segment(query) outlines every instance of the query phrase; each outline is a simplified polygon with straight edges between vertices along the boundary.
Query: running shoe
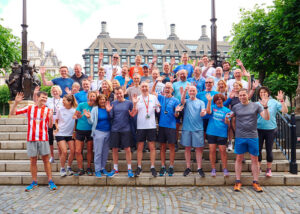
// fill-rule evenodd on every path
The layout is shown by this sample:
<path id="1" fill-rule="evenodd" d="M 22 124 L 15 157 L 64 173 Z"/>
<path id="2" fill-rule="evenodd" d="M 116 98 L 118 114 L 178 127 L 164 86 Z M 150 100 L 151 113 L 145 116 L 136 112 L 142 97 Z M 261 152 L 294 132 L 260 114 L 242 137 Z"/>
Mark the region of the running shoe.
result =
<path id="1" fill-rule="evenodd" d="M 128 176 L 129 178 L 133 178 L 134 176 L 132 169 L 129 169 L 128 172 Z"/>
<path id="2" fill-rule="evenodd" d="M 171 176 L 169 177 L 173 176 L 174 172 L 174 168 L 173 167 L 169 167 L 168 170 L 168 176 Z"/>
<path id="3" fill-rule="evenodd" d="M 242 184 L 240 182 L 236 182 L 234 186 L 234 191 L 239 192 L 241 190 Z"/>
<path id="4" fill-rule="evenodd" d="M 108 171 L 107 173 L 106 169 L 104 169 L 100 170 L 101 173 L 107 176 L 108 175 Z"/>
<path id="5" fill-rule="evenodd" d="M 203 168 L 197 170 L 199 174 L 201 177 L 205 177 L 205 174 L 202 169 Z"/>
<path id="6" fill-rule="evenodd" d="M 184 177 L 185 175 L 185 177 L 189 175 L 191 171 L 191 169 L 190 168 L 186 168 L 183 174 Z"/>
<path id="7" fill-rule="evenodd" d="M 38 187 L 38 185 L 36 181 L 33 181 L 30 185 L 26 187 L 25 191 L 28 192 L 32 190 L 37 187 Z"/>
<path id="8" fill-rule="evenodd" d="M 165 167 L 161 167 L 159 174 L 161 176 L 165 176 L 167 172 Z"/>
<path id="9" fill-rule="evenodd" d="M 142 173 L 142 169 L 139 167 L 138 166 L 135 173 L 135 177 L 141 176 L 139 175 Z"/>
<path id="10" fill-rule="evenodd" d="M 96 171 L 95 174 L 96 177 L 101 178 L 102 176 L 101 171 Z"/>
<path id="11" fill-rule="evenodd" d="M 57 187 L 51 179 L 48 183 L 48 185 L 51 191 L 52 190 L 56 190 L 57 188 Z"/>
<path id="12" fill-rule="evenodd" d="M 67 174 L 66 170 L 64 169 L 66 168 L 61 168 L 60 172 L 60 176 L 63 177 L 65 177 Z"/>
<path id="13" fill-rule="evenodd" d="M 260 187 L 259 183 L 256 182 L 251 185 L 253 185 L 253 189 L 257 192 L 263 192 L 263 190 L 261 186 Z"/>
<path id="14" fill-rule="evenodd" d="M 72 167 L 67 167 L 67 175 L 70 176 L 74 174 L 74 173 L 71 168 Z"/>
<path id="15" fill-rule="evenodd" d="M 243 158 L 242 163 L 245 164 L 246 162 L 245 158 Z"/>
<path id="16" fill-rule="evenodd" d="M 114 169 L 109 173 L 108 174 L 107 176 L 110 177 L 115 177 L 113 176 L 118 175 L 118 171 Z"/>
<path id="17" fill-rule="evenodd" d="M 151 172 L 153 177 L 157 177 L 157 173 L 155 169 L 156 168 L 151 168 L 150 170 Z"/>
<path id="18" fill-rule="evenodd" d="M 227 169 L 225 167 L 223 171 L 224 177 L 228 177 L 229 175 L 229 173 Z"/>
<path id="19" fill-rule="evenodd" d="M 266 173 L 266 177 L 272 177 L 272 173 L 271 168 L 267 168 Z"/>
<path id="20" fill-rule="evenodd" d="M 81 176 L 85 174 L 85 171 L 82 169 L 81 169 L 77 171 L 78 172 L 73 175 L 75 176 Z"/>
<path id="21" fill-rule="evenodd" d="M 54 157 L 51 156 L 49 160 L 50 163 L 55 163 Z"/>
<path id="22" fill-rule="evenodd" d="M 228 144 L 227 149 L 228 151 L 232 151 L 233 149 L 232 143 L 231 140 Z"/>
<path id="23" fill-rule="evenodd" d="M 93 174 L 93 172 L 91 168 L 87 168 L 87 172 L 86 170 L 88 176 L 92 176 Z"/>
<path id="24" fill-rule="evenodd" d="M 212 169 L 211 171 L 211 175 L 212 177 L 216 177 L 216 169 Z M 200 175 L 200 172 L 199 173 Z M 203 175 L 203 177 L 204 177 L 204 176 Z"/>

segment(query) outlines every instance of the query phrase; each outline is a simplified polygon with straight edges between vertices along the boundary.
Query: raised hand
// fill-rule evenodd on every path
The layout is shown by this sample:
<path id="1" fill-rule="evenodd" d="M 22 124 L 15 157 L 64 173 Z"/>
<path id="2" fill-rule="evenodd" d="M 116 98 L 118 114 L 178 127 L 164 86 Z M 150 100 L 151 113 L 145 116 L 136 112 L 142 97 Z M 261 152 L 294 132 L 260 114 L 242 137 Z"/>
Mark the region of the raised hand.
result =
<path id="1" fill-rule="evenodd" d="M 83 111 L 83 115 L 87 117 L 88 118 L 92 117 L 91 116 L 91 114 L 89 110 L 84 109 Z"/>
<path id="2" fill-rule="evenodd" d="M 130 80 L 131 79 L 127 76 L 125 76 L 125 82 L 127 82 L 127 84 Z"/>
<path id="3" fill-rule="evenodd" d="M 259 85 L 260 84 L 259 80 L 255 80 L 255 81 L 252 86 L 252 89 L 256 89 Z"/>
<path id="4" fill-rule="evenodd" d="M 173 83 L 175 80 L 174 76 L 172 75 L 168 78 L 170 78 L 170 82 Z"/>
<path id="5" fill-rule="evenodd" d="M 280 102 L 284 101 L 284 93 L 281 89 L 279 92 L 278 90 L 278 95 L 276 96 L 277 100 L 281 101 Z"/>
<path id="6" fill-rule="evenodd" d="M 101 51 L 99 54 L 99 60 L 103 60 L 103 53 Z"/>
<path id="7" fill-rule="evenodd" d="M 24 93 L 23 92 L 19 92 L 19 94 L 18 92 L 15 98 L 15 102 L 17 103 L 21 102 L 24 98 Z"/>
<path id="8" fill-rule="evenodd" d="M 81 112 L 78 111 L 77 110 L 73 116 L 73 119 L 78 119 L 82 117 L 82 116 Z"/>
<path id="9" fill-rule="evenodd" d="M 154 56 L 152 62 L 152 64 L 155 64 L 157 60 L 157 56 Z"/>
<path id="10" fill-rule="evenodd" d="M 193 60 L 192 66 L 195 67 L 196 63 L 196 60 Z"/>
<path id="11" fill-rule="evenodd" d="M 178 105 L 175 109 L 176 112 L 180 112 L 184 109 L 184 105 Z"/>
<path id="12" fill-rule="evenodd" d="M 132 102 L 134 106 L 138 103 L 139 99 L 137 98 L 137 94 L 133 94 L 132 98 Z"/>
<path id="13" fill-rule="evenodd" d="M 175 58 L 173 57 L 172 56 L 170 64 L 173 65 L 175 64 Z"/>
<path id="14" fill-rule="evenodd" d="M 206 97 L 208 101 L 212 101 L 213 99 L 213 98 L 209 93 L 205 95 L 207 96 Z"/>
<path id="15" fill-rule="evenodd" d="M 113 109 L 113 105 L 111 105 L 109 101 L 106 101 L 105 108 L 106 106 L 106 111 L 109 112 Z"/>
<path id="16" fill-rule="evenodd" d="M 113 68 L 112 76 L 115 77 L 117 76 L 117 68 Z"/>
<path id="17" fill-rule="evenodd" d="M 41 75 L 45 75 L 46 72 L 46 68 L 43 66 L 41 66 L 39 70 Z"/>
<path id="18" fill-rule="evenodd" d="M 263 96 L 265 97 L 261 97 L 263 98 L 259 101 L 263 107 L 267 107 L 267 106 L 269 99 L 267 96 Z"/>
<path id="19" fill-rule="evenodd" d="M 72 95 L 72 91 L 67 87 L 66 86 L 65 91 L 66 93 L 70 95 L 71 93 Z"/>
<path id="20" fill-rule="evenodd" d="M 200 116 L 203 117 L 206 115 L 206 110 L 204 109 L 202 109 L 200 113 Z"/>
<path id="21" fill-rule="evenodd" d="M 188 83 L 185 89 L 185 91 L 189 91 L 190 87 L 190 83 L 189 85 Z"/>
<path id="22" fill-rule="evenodd" d="M 241 67 L 243 66 L 243 64 L 241 60 L 240 59 L 236 59 L 237 65 Z"/>
<path id="23" fill-rule="evenodd" d="M 204 60 L 200 59 L 198 60 L 198 64 L 196 65 L 201 66 L 199 65 L 203 64 L 203 61 Z"/>

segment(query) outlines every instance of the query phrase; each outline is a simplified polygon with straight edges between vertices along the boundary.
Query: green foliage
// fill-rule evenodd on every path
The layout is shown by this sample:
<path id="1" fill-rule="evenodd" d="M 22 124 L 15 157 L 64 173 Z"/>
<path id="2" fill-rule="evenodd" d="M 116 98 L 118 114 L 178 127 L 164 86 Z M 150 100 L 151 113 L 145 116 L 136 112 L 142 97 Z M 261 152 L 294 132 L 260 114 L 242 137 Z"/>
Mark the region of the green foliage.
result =
<path id="1" fill-rule="evenodd" d="M 262 84 L 265 84 L 275 91 L 277 91 L 281 89 L 291 95 L 295 94 L 295 91 L 297 83 L 297 66 L 288 65 L 288 62 L 295 62 L 300 59 L 300 5 L 298 0 L 274 0 L 274 6 L 265 9 L 256 5 L 252 11 L 241 10 L 241 19 L 239 23 L 233 25 L 232 34 L 232 50 L 231 54 L 232 60 L 237 58 L 241 59 L 247 69 L 249 69 L 252 73 L 256 73 Z"/>
<path id="2" fill-rule="evenodd" d="M 51 86 L 46 86 L 42 85 L 40 89 L 40 91 L 42 91 L 47 92 L 49 97 L 51 97 Z"/>
<path id="3" fill-rule="evenodd" d="M 21 56 L 21 52 L 20 39 L 12 34 L 10 29 L 3 27 L 0 23 L 0 68 L 4 68 L 6 71 L 10 71 L 11 69 L 10 67 L 12 63 L 16 61 L 20 63 Z M 0 21 L 2 20 L 1 18 Z"/>
<path id="4" fill-rule="evenodd" d="M 10 98 L 10 94 L 8 86 L 5 84 L 6 85 L 1 85 L 0 88 L 0 104 L 7 104 Z"/>

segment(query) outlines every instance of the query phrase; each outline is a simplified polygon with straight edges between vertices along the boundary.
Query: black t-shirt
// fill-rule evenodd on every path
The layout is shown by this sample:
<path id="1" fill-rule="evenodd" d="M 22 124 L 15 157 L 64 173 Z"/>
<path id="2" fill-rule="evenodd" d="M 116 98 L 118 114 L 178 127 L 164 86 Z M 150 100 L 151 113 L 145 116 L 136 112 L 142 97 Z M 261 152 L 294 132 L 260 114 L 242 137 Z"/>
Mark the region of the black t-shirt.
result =
<path id="1" fill-rule="evenodd" d="M 73 80 L 75 81 L 73 82 L 78 82 L 80 85 L 80 91 L 83 90 L 82 85 L 82 81 L 83 79 L 87 79 L 89 77 L 83 73 L 82 74 L 79 78 L 74 74 L 71 78 Z"/>

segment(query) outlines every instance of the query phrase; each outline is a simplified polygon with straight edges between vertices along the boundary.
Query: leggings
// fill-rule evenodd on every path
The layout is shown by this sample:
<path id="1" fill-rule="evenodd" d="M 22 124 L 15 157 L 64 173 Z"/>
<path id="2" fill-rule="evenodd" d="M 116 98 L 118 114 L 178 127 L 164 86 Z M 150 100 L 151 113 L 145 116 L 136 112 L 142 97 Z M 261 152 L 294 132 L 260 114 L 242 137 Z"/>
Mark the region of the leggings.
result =
<path id="1" fill-rule="evenodd" d="M 272 154 L 273 145 L 276 134 L 276 129 L 268 130 L 258 129 L 259 143 L 259 155 L 258 159 L 260 163 L 262 160 L 262 151 L 264 142 L 265 142 L 266 154 L 267 154 L 266 156 L 267 162 L 272 162 L 273 160 L 273 152 Z"/>
<path id="2" fill-rule="evenodd" d="M 110 136 L 110 132 L 105 132 L 97 130 L 96 131 L 95 129 L 93 138 L 94 152 L 94 158 L 95 172 L 96 172 L 106 168 L 105 167 L 108 157 L 109 149 Z"/>

